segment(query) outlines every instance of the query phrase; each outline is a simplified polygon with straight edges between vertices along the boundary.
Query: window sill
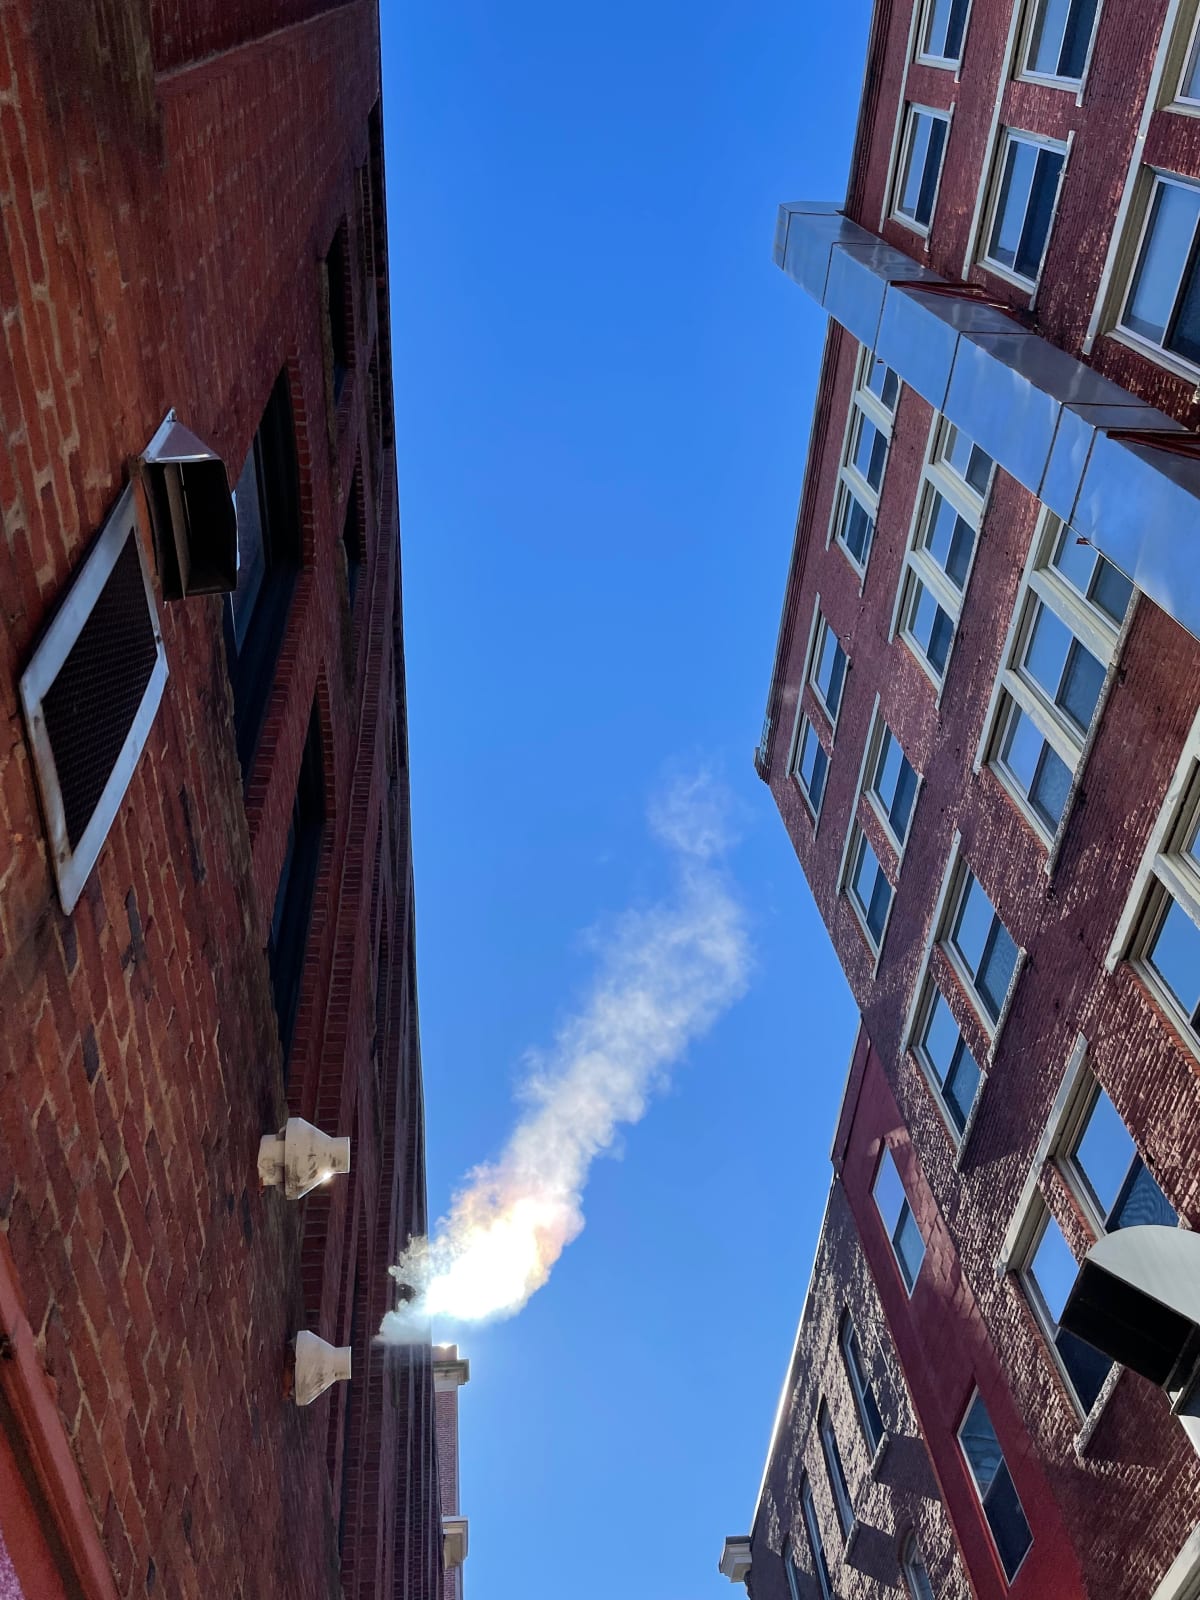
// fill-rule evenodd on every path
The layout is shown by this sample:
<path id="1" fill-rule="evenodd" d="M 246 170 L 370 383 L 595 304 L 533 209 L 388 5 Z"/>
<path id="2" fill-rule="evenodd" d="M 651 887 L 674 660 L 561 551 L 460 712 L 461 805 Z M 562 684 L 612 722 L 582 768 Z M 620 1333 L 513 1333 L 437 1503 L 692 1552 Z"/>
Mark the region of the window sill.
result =
<path id="1" fill-rule="evenodd" d="M 1073 1443 L 1076 1456 L 1083 1459 L 1114 1392 L 1125 1369 L 1121 1364 L 1114 1363 L 1101 1388 L 1100 1392 L 1074 1438 Z"/>
<path id="2" fill-rule="evenodd" d="M 891 1442 L 891 1435 L 885 1430 L 876 1448 L 869 1467 L 868 1476 L 872 1482 L 878 1481 L 882 1466 Z"/>
<path id="3" fill-rule="evenodd" d="M 842 1551 L 842 1564 L 850 1564 L 853 1552 L 861 1527 L 860 1519 L 856 1515 L 844 1540 Z"/>

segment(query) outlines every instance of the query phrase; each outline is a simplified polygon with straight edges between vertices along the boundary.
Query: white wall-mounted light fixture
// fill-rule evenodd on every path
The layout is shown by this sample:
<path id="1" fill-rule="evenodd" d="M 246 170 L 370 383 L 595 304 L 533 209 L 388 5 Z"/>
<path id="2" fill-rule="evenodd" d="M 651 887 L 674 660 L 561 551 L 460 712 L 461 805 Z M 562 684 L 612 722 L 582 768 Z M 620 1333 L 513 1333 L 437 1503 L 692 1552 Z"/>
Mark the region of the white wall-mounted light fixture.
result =
<path id="1" fill-rule="evenodd" d="M 340 1381 L 350 1381 L 352 1347 L 335 1347 L 305 1329 L 297 1333 L 292 1343 L 290 1367 L 291 1396 L 297 1406 L 309 1405 L 334 1383 Z"/>
<path id="2" fill-rule="evenodd" d="M 262 1186 L 282 1186 L 287 1199 L 299 1199 L 335 1175 L 348 1173 L 350 1169 L 350 1138 L 326 1135 L 303 1119 L 292 1117 L 277 1135 L 264 1135 L 259 1143 L 258 1172 Z"/>

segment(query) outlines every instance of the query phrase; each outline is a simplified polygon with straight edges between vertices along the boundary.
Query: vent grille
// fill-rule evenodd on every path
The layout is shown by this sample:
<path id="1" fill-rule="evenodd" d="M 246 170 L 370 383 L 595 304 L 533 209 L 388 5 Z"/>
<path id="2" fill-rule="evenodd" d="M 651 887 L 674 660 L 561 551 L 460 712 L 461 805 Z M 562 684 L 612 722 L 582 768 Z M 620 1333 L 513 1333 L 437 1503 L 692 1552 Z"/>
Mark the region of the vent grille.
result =
<path id="1" fill-rule="evenodd" d="M 157 650 L 135 540 L 128 538 L 85 623 L 42 701 L 62 799 L 67 835 L 72 851 L 77 849 L 131 729 L 156 663 Z"/>
<path id="2" fill-rule="evenodd" d="M 137 530 L 133 493 L 127 488 L 73 580 L 21 680 L 20 691 L 42 799 L 53 864 L 64 909 L 72 911 L 123 798 L 161 700 L 167 669 L 153 596 Z"/>

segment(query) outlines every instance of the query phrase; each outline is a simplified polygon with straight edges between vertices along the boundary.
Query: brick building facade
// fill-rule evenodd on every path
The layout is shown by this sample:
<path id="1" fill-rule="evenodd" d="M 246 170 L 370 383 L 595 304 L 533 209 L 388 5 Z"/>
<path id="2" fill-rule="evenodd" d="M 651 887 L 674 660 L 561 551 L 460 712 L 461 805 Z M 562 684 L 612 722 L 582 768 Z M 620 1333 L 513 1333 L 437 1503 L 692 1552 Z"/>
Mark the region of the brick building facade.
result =
<path id="1" fill-rule="evenodd" d="M 1164 1394 L 1078 1341 L 1059 1321 L 1079 1263 L 1099 1236 L 1137 1223 L 1200 1225 L 1195 1149 L 1200 1108 L 1200 593 L 1193 551 L 1200 528 L 1200 467 L 1195 436 L 1200 344 L 1190 333 L 1200 225 L 1200 57 L 1194 4 L 878 3 L 846 203 L 783 206 L 775 260 L 831 317 L 765 726 L 757 756 L 862 1013 L 864 1026 L 835 1148 L 835 1181 L 853 1218 L 973 1594 L 1183 1600 L 1200 1580 L 1200 1465 Z M 760 1505 L 749 1552 L 754 1593 L 777 1581 L 786 1517 L 773 1527 Z M 905 1592 L 882 1576 L 871 1590 L 830 1558 L 835 1592 Z M 826 1592 L 811 1559 L 797 1577 L 796 1600 Z M 818 1494 L 826 1551 L 841 1549 Z"/>
<path id="2" fill-rule="evenodd" d="M 463 1567 L 468 1551 L 468 1522 L 461 1510 L 459 1456 L 459 1392 L 470 1381 L 470 1363 L 459 1354 L 457 1345 L 434 1346 L 435 1408 L 444 1552 L 445 1556 L 441 1600 L 463 1600 Z"/>
<path id="3" fill-rule="evenodd" d="M 390 1299 L 386 1266 L 426 1224 L 421 1073 L 417 1026 L 397 494 L 392 425 L 378 18 L 375 0 L 103 0 L 82 9 L 17 0 L 0 14 L 0 297 L 6 345 L 0 368 L 0 690 L 8 735 L 0 749 L 0 1494 L 0 1591 L 7 1596 L 433 1597 L 440 1589 L 442 1552 L 430 1348 L 388 1353 L 371 1340 Z M 295 1203 L 258 1183 L 258 1141 L 293 1115 L 352 1140 L 351 1172 Z M 224 462 L 236 498 L 240 569 L 231 570 L 228 509 L 201 494 L 199 470 L 131 467 L 170 411 Z M 303 1328 L 352 1351 L 353 1375 L 302 1410 L 283 1393 L 288 1342 Z"/>

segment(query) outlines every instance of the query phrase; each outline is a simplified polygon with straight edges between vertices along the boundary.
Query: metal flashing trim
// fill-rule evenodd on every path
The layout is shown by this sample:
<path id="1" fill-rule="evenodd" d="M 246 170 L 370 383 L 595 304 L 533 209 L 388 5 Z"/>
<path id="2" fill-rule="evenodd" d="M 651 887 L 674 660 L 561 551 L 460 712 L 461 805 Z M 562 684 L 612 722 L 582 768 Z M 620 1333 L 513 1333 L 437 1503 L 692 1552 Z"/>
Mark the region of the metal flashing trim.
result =
<path id="1" fill-rule="evenodd" d="M 20 695 L 39 785 L 52 862 L 64 911 L 72 912 L 120 806 L 155 718 L 168 672 L 160 624 L 138 528 L 133 489 L 127 486 L 78 572 L 20 680 Z"/>
<path id="2" fill-rule="evenodd" d="M 779 208 L 775 260 L 834 320 L 875 353 L 931 405 L 976 441 L 999 465 L 1105 555 L 1163 610 L 1200 638 L 1200 562 L 1180 554 L 1200 547 L 1200 459 L 1153 436 L 1187 432 L 1180 425 L 1022 324 L 1019 316 L 962 291 L 842 214 L 833 203 L 799 202 Z"/>

